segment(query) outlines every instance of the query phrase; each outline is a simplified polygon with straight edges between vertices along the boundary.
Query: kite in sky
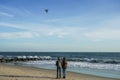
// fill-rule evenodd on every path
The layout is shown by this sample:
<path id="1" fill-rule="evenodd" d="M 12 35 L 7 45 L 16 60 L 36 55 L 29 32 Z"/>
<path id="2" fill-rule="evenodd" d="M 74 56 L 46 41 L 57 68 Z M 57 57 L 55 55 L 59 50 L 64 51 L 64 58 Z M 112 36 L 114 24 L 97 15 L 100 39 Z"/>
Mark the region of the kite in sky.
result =
<path id="1" fill-rule="evenodd" d="M 48 9 L 45 9 L 45 12 L 48 13 Z"/>

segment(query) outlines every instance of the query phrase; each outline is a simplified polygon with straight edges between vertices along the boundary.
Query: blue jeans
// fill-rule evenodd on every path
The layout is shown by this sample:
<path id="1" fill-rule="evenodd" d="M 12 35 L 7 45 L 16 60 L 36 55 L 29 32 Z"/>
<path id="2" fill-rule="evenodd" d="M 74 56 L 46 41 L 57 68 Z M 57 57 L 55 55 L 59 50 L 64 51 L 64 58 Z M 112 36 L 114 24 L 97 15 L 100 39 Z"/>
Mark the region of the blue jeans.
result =
<path id="1" fill-rule="evenodd" d="M 61 68 L 59 67 L 57 67 L 57 78 L 61 78 Z"/>
<path id="2" fill-rule="evenodd" d="M 63 68 L 63 78 L 66 78 L 66 70 L 67 69 Z"/>

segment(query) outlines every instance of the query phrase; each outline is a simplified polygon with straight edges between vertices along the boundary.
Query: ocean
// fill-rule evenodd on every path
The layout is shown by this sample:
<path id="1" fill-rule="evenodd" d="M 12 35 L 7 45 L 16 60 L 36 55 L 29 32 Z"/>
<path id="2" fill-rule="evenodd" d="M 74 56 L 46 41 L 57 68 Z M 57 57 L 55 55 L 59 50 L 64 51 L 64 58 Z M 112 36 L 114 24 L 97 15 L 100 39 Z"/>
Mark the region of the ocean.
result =
<path id="1" fill-rule="evenodd" d="M 56 62 L 57 57 L 62 57 L 60 58 L 66 57 L 68 61 L 68 67 L 67 71 L 75 72 L 80 73 L 94 75 L 98 76 L 114 78 L 119 78 L 120 80 L 120 52 L 0 52 L 0 58 L 2 57 L 13 58 L 11 57 L 22 56 L 20 57 L 30 56 L 34 57 L 35 56 L 42 58 L 42 60 L 33 61 L 21 62 L 11 62 L 6 64 L 9 64 L 16 65 L 29 66 L 38 68 L 53 69 L 55 70 L 56 68 L 55 64 Z M 48 59 L 49 57 L 49 61 Z"/>

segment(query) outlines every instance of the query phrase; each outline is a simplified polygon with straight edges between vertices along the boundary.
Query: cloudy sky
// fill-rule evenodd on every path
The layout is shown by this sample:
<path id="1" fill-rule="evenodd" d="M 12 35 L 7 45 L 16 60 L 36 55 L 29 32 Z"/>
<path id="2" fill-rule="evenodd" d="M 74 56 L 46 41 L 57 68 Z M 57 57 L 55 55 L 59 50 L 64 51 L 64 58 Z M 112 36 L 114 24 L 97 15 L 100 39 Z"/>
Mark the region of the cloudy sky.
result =
<path id="1" fill-rule="evenodd" d="M 48 51 L 55 52 L 71 51 L 78 52 L 109 52 L 120 52 L 120 0 L 0 0 L 0 51 L 40 51 L 44 52 Z M 48 13 L 45 12 L 45 9 L 48 9 Z"/>

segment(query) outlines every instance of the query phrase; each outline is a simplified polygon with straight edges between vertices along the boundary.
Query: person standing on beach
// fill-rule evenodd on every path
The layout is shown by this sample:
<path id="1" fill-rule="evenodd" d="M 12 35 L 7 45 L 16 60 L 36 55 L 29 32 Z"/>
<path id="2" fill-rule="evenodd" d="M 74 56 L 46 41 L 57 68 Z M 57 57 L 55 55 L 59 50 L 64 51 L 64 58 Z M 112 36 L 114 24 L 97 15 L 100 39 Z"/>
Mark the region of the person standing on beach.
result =
<path id="1" fill-rule="evenodd" d="M 62 63 L 63 76 L 63 78 L 66 78 L 66 74 L 67 64 L 67 60 L 64 56 Z"/>
<path id="2" fill-rule="evenodd" d="M 62 63 L 60 58 L 59 56 L 57 61 L 56 61 L 57 73 L 57 78 L 61 78 L 61 73 Z"/>

